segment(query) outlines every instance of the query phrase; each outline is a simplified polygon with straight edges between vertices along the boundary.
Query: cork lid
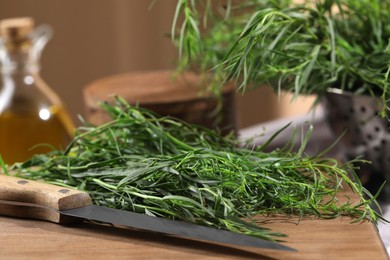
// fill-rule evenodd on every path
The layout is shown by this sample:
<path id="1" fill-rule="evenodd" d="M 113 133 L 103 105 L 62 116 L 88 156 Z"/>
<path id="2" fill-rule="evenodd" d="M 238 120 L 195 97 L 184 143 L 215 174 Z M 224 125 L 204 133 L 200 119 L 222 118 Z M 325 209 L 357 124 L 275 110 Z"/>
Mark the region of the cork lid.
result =
<path id="1" fill-rule="evenodd" d="M 29 35 L 34 29 L 34 20 L 29 17 L 20 17 L 16 18 L 12 18 L 0 20 L 0 35 L 9 47 L 21 47 L 26 43 L 30 42 Z"/>

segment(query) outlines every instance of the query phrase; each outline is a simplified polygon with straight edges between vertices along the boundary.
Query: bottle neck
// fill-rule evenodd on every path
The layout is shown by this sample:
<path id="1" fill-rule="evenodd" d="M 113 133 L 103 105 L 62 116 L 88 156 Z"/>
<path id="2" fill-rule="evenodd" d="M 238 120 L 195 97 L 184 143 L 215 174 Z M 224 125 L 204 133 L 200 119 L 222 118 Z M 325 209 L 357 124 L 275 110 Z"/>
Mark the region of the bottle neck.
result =
<path id="1" fill-rule="evenodd" d="M 16 97 L 21 100 L 25 100 L 25 103 L 36 96 L 38 91 L 36 82 L 40 80 L 39 73 L 39 66 L 35 59 L 32 58 L 28 49 L 18 50 L 12 50 L 5 48 L 1 48 L 0 51 L 0 114 L 11 107 L 14 97 Z"/>
<path id="2" fill-rule="evenodd" d="M 40 69 L 39 62 L 33 59 L 28 50 L 13 51 L 9 52 L 3 51 L 4 53 L 1 54 L 0 65 L 0 71 L 3 76 L 8 75 L 10 76 L 14 74 L 23 75 L 31 75 L 38 74 Z"/>

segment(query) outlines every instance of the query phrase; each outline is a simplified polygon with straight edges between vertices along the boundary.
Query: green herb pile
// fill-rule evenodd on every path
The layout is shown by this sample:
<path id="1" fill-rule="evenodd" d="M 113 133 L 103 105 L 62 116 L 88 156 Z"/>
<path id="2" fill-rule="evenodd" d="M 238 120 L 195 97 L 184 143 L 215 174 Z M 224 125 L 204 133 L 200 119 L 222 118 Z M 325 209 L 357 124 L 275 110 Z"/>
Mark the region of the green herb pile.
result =
<path id="1" fill-rule="evenodd" d="M 390 60 L 390 2 L 386 0 L 304 0 L 300 1 L 282 0 L 243 0 L 239 1 L 229 0 L 216 3 L 210 0 L 197 1 L 191 0 L 178 0 L 177 7 L 172 29 L 172 36 L 179 49 L 180 57 L 180 69 L 194 69 L 206 72 L 212 70 L 215 74 L 214 92 L 218 93 L 224 81 L 235 79 L 239 88 L 258 87 L 266 82 L 278 92 L 285 90 L 298 94 L 316 94 L 321 96 L 331 87 L 380 98 L 385 105 L 390 96 L 389 86 Z M 183 18 L 179 24 L 178 16 Z M 386 108 L 381 112 L 384 116 Z"/>
<path id="2" fill-rule="evenodd" d="M 149 215 L 185 221 L 220 228 L 273 240 L 284 235 L 262 227 L 252 219 L 254 215 L 282 214 L 303 216 L 312 215 L 322 218 L 334 218 L 340 216 L 351 216 L 354 221 L 367 220 L 376 221 L 381 216 L 369 206 L 375 199 L 362 186 L 358 181 L 348 178 L 354 172 L 349 165 L 341 166 L 333 159 L 305 155 L 304 146 L 307 142 L 307 136 L 298 152 L 289 151 L 293 144 L 287 145 L 285 149 L 264 152 L 264 147 L 268 144 L 256 148 L 240 144 L 234 135 L 223 137 L 219 133 L 169 117 L 160 117 L 149 111 L 130 105 L 119 97 L 114 105 L 106 104 L 102 105 L 112 117 L 112 121 L 99 126 L 86 125 L 77 129 L 75 138 L 66 150 L 55 151 L 49 154 L 37 155 L 25 162 L 15 164 L 11 167 L 19 177 L 42 180 L 86 191 L 91 195 L 95 204 L 142 213 Z M 350 186 L 359 199 L 341 203 L 335 196 L 342 187 L 342 183 Z"/>

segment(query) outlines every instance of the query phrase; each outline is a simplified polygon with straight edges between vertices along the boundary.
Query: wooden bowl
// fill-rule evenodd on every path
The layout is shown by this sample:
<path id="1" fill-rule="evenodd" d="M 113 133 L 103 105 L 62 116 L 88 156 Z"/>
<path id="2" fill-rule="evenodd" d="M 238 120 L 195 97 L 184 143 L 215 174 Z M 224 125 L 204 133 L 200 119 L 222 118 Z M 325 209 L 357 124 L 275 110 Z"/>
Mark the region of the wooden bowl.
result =
<path id="1" fill-rule="evenodd" d="M 126 100 L 131 104 L 140 106 L 151 110 L 163 116 L 168 115 L 178 118 L 190 123 L 204 126 L 213 129 L 217 128 L 226 133 L 237 130 L 234 85 L 230 83 L 223 87 L 222 103 L 222 107 L 219 113 L 215 113 L 217 106 L 217 99 L 211 94 L 206 91 L 207 85 L 206 80 L 199 75 L 191 72 L 187 72 L 174 77 L 174 71 L 168 70 L 156 71 L 134 72 L 115 75 L 99 79 L 91 83 L 85 87 L 83 95 L 86 108 L 86 119 L 93 124 L 102 124 L 110 119 L 108 115 L 104 110 L 100 108 L 99 103 L 105 101 L 112 103 L 115 96 L 120 96 Z"/>

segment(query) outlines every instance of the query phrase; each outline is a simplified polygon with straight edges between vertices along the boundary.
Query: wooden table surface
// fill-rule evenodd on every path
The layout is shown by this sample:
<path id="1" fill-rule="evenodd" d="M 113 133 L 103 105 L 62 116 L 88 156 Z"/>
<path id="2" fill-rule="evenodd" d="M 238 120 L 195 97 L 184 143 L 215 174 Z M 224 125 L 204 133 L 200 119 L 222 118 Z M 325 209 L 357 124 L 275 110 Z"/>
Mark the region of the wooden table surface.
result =
<path id="1" fill-rule="evenodd" d="M 219 245 L 196 241 L 181 239 L 148 232 L 143 232 L 100 225 L 84 222 L 67 225 L 60 225 L 49 222 L 0 216 L 0 260 L 5 259 L 115 259 L 239 259 L 333 259 L 376 260 L 389 259 L 375 224 L 368 221 L 351 223 L 352 219 L 347 217 L 326 220 L 313 217 L 301 219 L 286 216 L 258 217 L 259 225 L 268 227 L 274 231 L 289 235 L 283 244 L 298 250 L 297 252 L 281 251 L 259 248 Z M 350 189 L 346 188 L 336 196 L 342 202 L 348 198 L 352 201 L 358 198 Z"/>
<path id="2" fill-rule="evenodd" d="M 299 252 L 289 252 L 266 249 L 239 247 L 230 247 L 168 237 L 161 235 L 95 225 L 87 223 L 79 223 L 66 226 L 40 221 L 0 217 L 0 259 L 187 259 L 325 259 L 389 259 L 374 224 L 369 222 L 351 224 L 349 218 L 342 218 L 330 220 L 306 219 L 299 221 L 283 217 L 279 219 L 273 218 L 266 225 L 276 231 L 280 231 L 289 235 L 284 244 L 297 249 Z"/>

